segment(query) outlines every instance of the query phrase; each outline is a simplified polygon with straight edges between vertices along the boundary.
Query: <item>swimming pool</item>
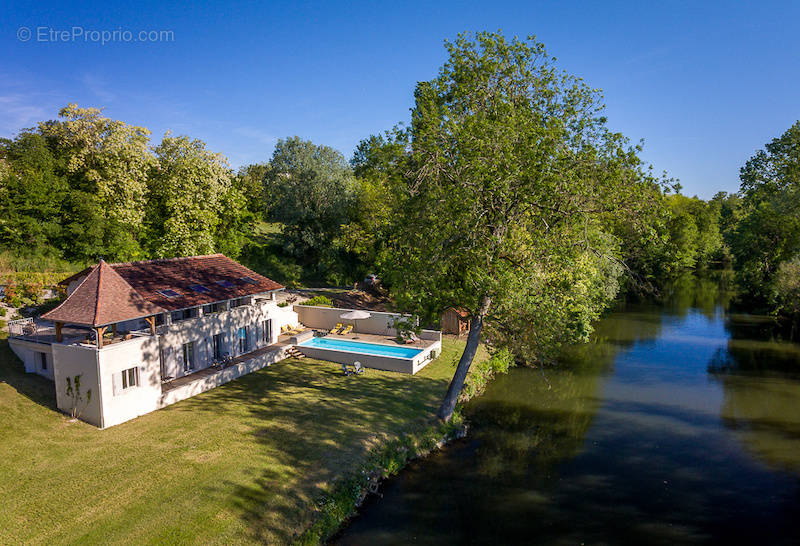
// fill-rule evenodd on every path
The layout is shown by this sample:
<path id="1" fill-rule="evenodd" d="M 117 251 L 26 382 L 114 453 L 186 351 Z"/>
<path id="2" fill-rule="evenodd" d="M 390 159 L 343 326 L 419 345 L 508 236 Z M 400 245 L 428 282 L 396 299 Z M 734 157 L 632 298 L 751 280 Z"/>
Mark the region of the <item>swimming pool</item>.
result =
<path id="1" fill-rule="evenodd" d="M 309 348 L 324 349 L 396 358 L 412 359 L 421 353 L 422 349 L 408 347 L 387 345 L 341 339 L 336 339 L 328 337 L 315 337 L 298 344 L 299 348 Z"/>

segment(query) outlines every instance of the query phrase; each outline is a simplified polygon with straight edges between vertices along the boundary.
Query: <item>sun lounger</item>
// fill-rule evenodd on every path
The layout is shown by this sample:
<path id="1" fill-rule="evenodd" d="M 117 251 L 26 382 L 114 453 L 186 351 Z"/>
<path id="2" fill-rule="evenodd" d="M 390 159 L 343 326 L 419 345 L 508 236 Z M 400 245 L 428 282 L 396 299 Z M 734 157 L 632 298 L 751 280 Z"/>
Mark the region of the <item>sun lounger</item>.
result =
<path id="1" fill-rule="evenodd" d="M 330 334 L 334 334 L 336 333 L 343 328 L 343 325 L 341 323 L 337 323 L 336 326 L 329 331 Z"/>
<path id="2" fill-rule="evenodd" d="M 342 335 L 347 334 L 353 329 L 353 325 L 351 324 L 347 324 L 344 329 L 338 333 Z"/>

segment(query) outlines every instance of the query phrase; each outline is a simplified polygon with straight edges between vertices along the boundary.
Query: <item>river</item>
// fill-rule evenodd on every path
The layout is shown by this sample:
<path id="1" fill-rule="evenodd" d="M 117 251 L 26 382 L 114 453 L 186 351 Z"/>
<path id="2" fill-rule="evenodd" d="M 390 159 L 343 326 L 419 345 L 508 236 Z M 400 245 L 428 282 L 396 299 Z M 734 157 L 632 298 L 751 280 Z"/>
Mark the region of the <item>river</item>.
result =
<path id="1" fill-rule="evenodd" d="M 674 284 L 658 304 L 622 304 L 598 323 L 594 342 L 566 350 L 557 366 L 544 371 L 519 367 L 491 382 L 484 395 L 473 400 L 465 410 L 473 426 L 469 436 L 416 463 L 382 485 L 382 498 L 372 495 L 346 529 L 333 540 L 341 545 L 416 544 L 718 544 L 800 544 L 800 346 L 779 339 L 769 318 L 729 312 L 729 296 L 717 280 L 688 277 Z"/>

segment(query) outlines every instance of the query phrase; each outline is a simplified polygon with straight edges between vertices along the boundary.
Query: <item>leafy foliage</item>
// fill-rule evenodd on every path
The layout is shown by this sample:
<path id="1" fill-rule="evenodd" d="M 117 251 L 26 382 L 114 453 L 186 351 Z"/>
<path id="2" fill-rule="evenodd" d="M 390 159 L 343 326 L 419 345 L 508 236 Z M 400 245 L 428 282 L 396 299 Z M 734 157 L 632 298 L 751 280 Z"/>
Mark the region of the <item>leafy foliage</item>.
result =
<path id="1" fill-rule="evenodd" d="M 167 135 L 152 151 L 149 146 L 149 130 L 105 117 L 99 108 L 82 108 L 72 103 L 61 110 L 58 119 L 39 123 L 37 128 L 22 130 L 15 139 L 0 139 L 0 246 L 15 257 L 35 261 L 65 261 L 82 264 L 104 257 L 109 261 L 139 259 L 221 251 L 234 256 L 238 254 L 251 218 L 243 190 L 252 191 L 248 183 L 234 184 L 232 174 L 224 158 L 207 150 L 201 141 Z"/>
<path id="2" fill-rule="evenodd" d="M 226 228 L 231 227 L 229 222 L 237 220 L 245 206 L 244 197 L 232 184 L 230 171 L 226 161 L 222 156 L 208 151 L 202 141 L 167 134 L 155 150 L 156 163 L 149 181 L 147 226 L 148 232 L 149 255 L 157 257 L 181 256 L 210 253 L 219 247 L 219 239 L 225 240 Z"/>
<path id="3" fill-rule="evenodd" d="M 339 265 L 347 263 L 346 256 L 342 256 L 340 246 L 337 241 L 343 225 L 349 221 L 355 201 L 356 182 L 351 169 L 340 153 L 327 146 L 319 146 L 296 137 L 278 140 L 264 180 L 265 193 L 274 201 L 268 203 L 268 217 L 283 224 L 284 252 L 298 260 L 305 266 L 315 268 L 319 277 L 338 284 L 342 271 L 336 271 Z"/>
<path id="4" fill-rule="evenodd" d="M 406 180 L 403 208 L 392 222 L 392 235 L 384 255 L 384 273 L 399 304 L 433 320 L 447 307 L 467 308 L 479 333 L 484 319 L 491 329 L 493 345 L 519 348 L 520 335 L 552 341 L 584 338 L 591 329 L 591 321 L 616 292 L 621 251 L 610 219 L 634 218 L 644 209 L 655 182 L 641 171 L 636 147 L 630 147 L 622 135 L 607 130 L 598 93 L 573 76 L 558 71 L 543 45 L 532 38 L 507 40 L 502 35 L 483 32 L 473 37 L 463 34 L 446 46 L 450 57 L 434 80 L 421 83 L 416 87 L 409 146 L 396 174 Z M 475 334 L 468 343 L 441 414 L 446 419 L 471 361 L 469 350 L 479 339 Z M 542 343 L 528 343 L 524 355 L 537 360 Z M 544 305 L 550 304 L 549 321 L 535 322 Z"/>
<path id="5" fill-rule="evenodd" d="M 317 295 L 313 297 L 306 300 L 301 303 L 303 305 L 314 306 L 329 307 L 333 307 L 333 303 L 331 299 L 326 296 L 322 295 Z"/>
<path id="6" fill-rule="evenodd" d="M 749 160 L 741 170 L 741 218 L 729 237 L 731 249 L 734 256 L 738 279 L 746 296 L 751 302 L 774 310 L 781 306 L 773 284 L 782 264 L 800 257 L 800 122 L 797 122 L 782 135 L 769 143 Z M 787 295 L 785 281 L 781 293 Z M 787 264 L 784 272 L 793 267 Z"/>

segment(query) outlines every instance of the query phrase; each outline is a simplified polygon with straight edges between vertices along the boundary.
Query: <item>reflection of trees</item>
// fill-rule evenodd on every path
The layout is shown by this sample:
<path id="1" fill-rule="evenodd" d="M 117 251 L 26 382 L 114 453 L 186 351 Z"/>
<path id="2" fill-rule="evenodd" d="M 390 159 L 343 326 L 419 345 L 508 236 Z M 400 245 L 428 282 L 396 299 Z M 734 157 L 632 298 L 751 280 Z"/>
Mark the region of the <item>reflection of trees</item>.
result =
<path id="1" fill-rule="evenodd" d="M 724 398 L 721 414 L 725 425 L 731 429 L 747 450 L 753 453 L 769 466 L 783 470 L 789 470 L 800 473 L 800 413 L 797 409 L 797 402 L 800 398 L 800 382 L 795 380 L 766 377 L 719 375 L 718 379 L 723 388 Z"/>
<path id="2" fill-rule="evenodd" d="M 724 398 L 721 413 L 725 425 L 731 429 L 744 446 L 767 464 L 776 468 L 800 471 L 800 411 L 796 408 L 800 396 L 800 345 L 780 340 L 780 327 L 772 318 L 746 315 L 729 315 L 724 326 L 731 336 L 725 349 L 719 349 L 709 363 L 708 370 L 722 387 Z"/>
<path id="3" fill-rule="evenodd" d="M 728 309 L 733 294 L 731 290 L 731 271 L 713 271 L 702 275 L 688 273 L 675 278 L 664 287 L 660 298 L 665 312 L 678 317 L 685 317 L 691 309 L 697 309 L 705 316 L 712 320 L 715 316 L 718 308 Z"/>
<path id="4" fill-rule="evenodd" d="M 579 347 L 573 347 L 564 355 L 568 360 L 565 364 L 572 366 L 579 365 L 582 360 L 581 351 L 588 351 L 585 362 L 591 362 L 592 352 L 597 350 L 602 344 L 609 345 L 602 350 L 611 351 L 613 346 L 622 347 L 629 347 L 640 342 L 653 340 L 660 335 L 662 327 L 662 317 L 655 307 L 638 304 L 634 305 L 628 304 L 623 312 L 616 312 L 601 321 L 596 325 L 594 335 L 595 345 L 590 344 Z M 609 361 L 613 361 L 613 356 Z"/>
<path id="5" fill-rule="evenodd" d="M 559 366 L 543 373 L 539 370 L 525 368 L 512 370 L 510 374 L 496 378 L 485 394 L 471 403 L 468 409 L 470 419 L 476 426 L 475 437 L 481 444 L 478 454 L 480 474 L 494 479 L 500 476 L 517 477 L 524 474 L 542 477 L 547 474 L 540 472 L 528 473 L 527 468 L 535 466 L 540 470 L 574 456 L 582 444 L 599 405 L 598 394 L 604 376 L 603 372 L 609 368 L 618 349 L 608 343 L 592 343 L 568 348 Z"/>

